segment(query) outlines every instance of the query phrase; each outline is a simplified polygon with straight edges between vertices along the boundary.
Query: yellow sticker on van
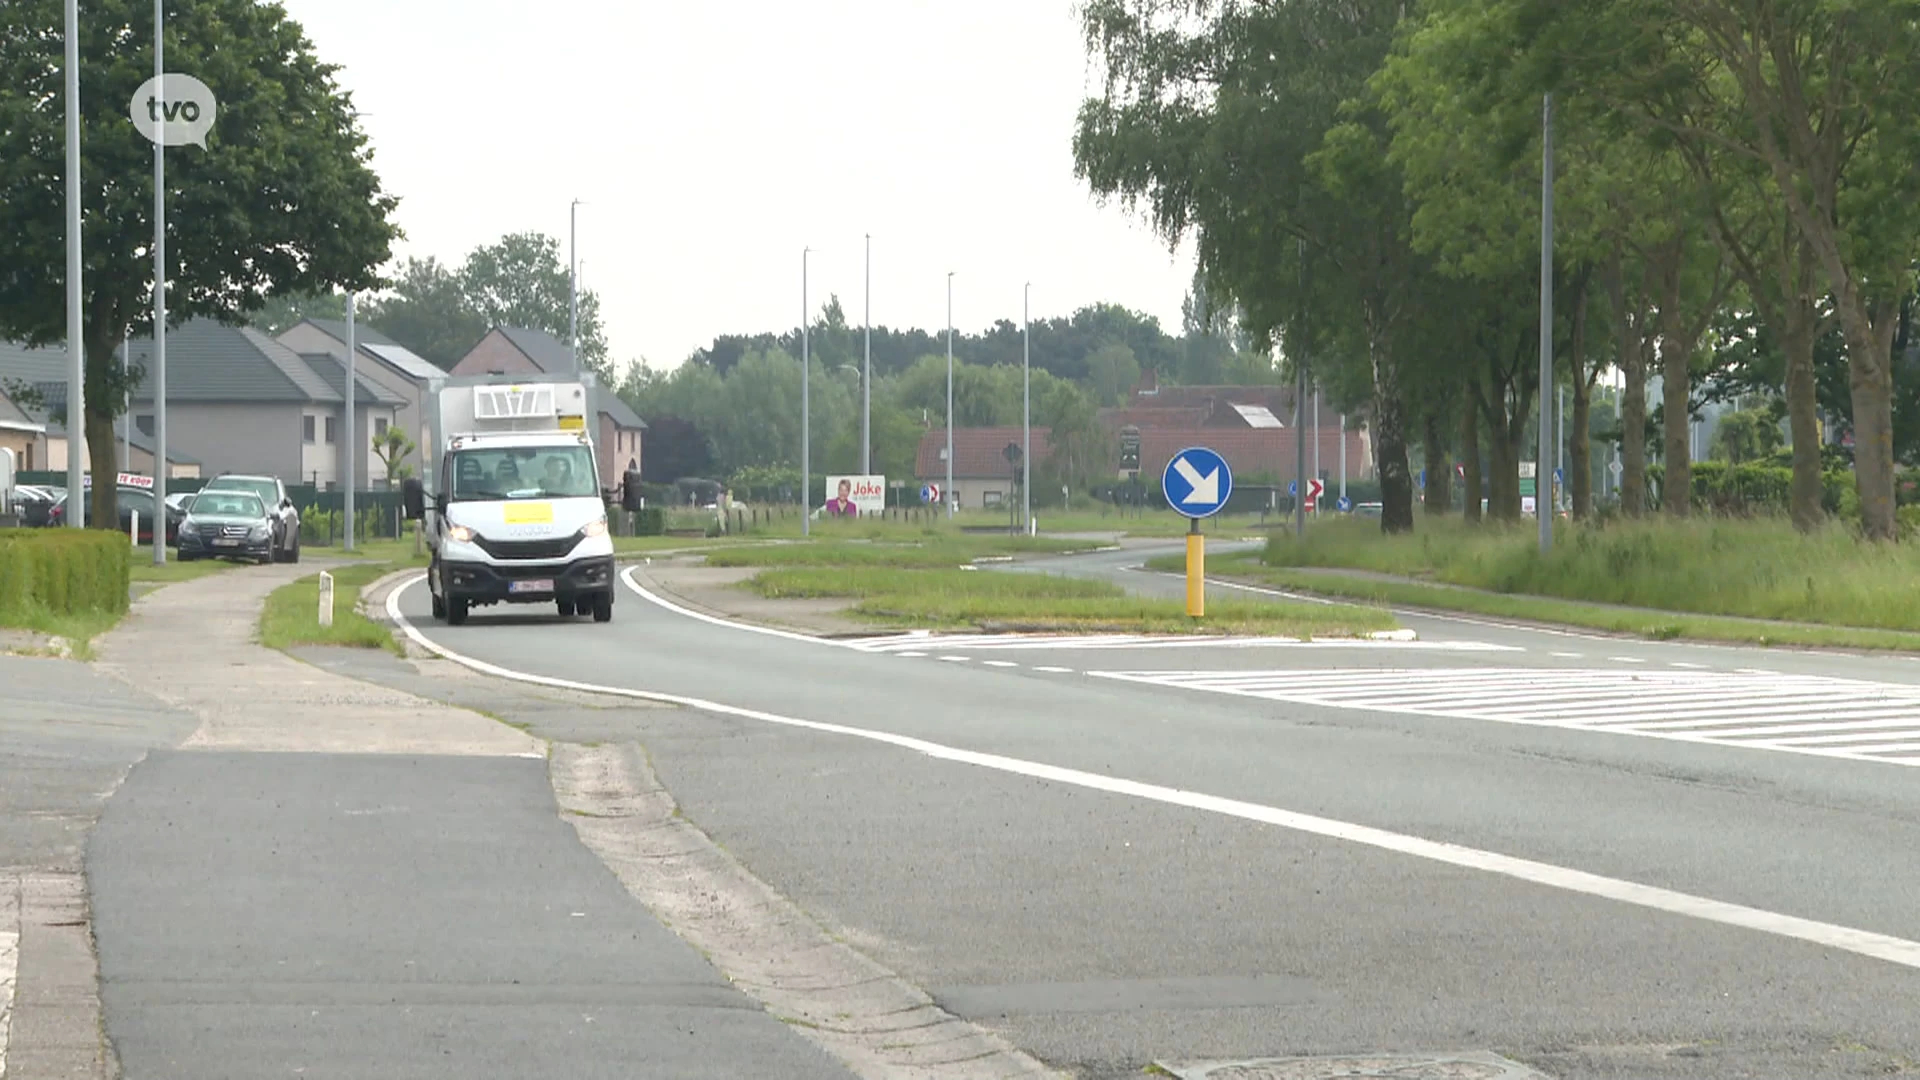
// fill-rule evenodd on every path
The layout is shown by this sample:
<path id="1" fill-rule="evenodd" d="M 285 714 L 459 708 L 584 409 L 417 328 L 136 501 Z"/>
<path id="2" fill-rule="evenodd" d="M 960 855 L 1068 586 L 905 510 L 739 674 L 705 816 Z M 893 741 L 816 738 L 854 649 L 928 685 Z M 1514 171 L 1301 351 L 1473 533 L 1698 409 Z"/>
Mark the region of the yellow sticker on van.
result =
<path id="1" fill-rule="evenodd" d="M 585 417 L 578 415 L 564 415 L 559 417 L 558 424 L 561 431 L 585 431 Z"/>
<path id="2" fill-rule="evenodd" d="M 509 502 L 504 509 L 504 520 L 506 524 L 551 524 L 553 520 L 553 510 L 551 502 Z"/>

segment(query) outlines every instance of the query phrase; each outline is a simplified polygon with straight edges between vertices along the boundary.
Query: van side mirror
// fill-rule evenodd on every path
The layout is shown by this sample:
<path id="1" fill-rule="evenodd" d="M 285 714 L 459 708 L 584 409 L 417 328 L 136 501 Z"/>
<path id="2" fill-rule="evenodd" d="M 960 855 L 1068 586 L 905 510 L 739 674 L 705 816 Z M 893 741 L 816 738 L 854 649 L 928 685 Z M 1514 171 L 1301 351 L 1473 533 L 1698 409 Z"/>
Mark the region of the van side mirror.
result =
<path id="1" fill-rule="evenodd" d="M 644 508 L 643 480 L 640 472 L 636 470 L 628 470 L 623 473 L 622 492 L 622 509 L 629 512 L 636 512 Z"/>
<path id="2" fill-rule="evenodd" d="M 414 478 L 408 478 L 402 481 L 402 497 L 404 517 L 408 520 L 423 520 L 425 512 L 425 494 L 422 482 Z"/>

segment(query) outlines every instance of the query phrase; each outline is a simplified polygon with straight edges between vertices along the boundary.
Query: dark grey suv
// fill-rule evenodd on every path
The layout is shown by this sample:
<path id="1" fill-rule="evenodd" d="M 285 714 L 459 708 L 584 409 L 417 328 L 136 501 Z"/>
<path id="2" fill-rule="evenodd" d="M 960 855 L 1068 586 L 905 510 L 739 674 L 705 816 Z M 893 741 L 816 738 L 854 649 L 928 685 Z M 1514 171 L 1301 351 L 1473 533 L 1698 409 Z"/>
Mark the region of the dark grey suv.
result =
<path id="1" fill-rule="evenodd" d="M 272 518 L 272 540 L 271 557 L 273 561 L 295 563 L 299 562 L 300 546 L 300 519 L 280 480 L 273 476 L 224 474 L 209 481 L 200 492 L 237 491 L 251 493 L 259 498 Z"/>

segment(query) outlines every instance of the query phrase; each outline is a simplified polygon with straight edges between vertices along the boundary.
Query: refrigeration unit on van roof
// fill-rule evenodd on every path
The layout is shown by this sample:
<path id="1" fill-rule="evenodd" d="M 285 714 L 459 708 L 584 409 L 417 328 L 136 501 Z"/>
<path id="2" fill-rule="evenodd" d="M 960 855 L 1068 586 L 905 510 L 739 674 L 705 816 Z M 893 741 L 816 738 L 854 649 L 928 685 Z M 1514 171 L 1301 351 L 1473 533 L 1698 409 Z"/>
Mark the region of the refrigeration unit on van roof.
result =
<path id="1" fill-rule="evenodd" d="M 537 382 L 448 387 L 442 394 L 443 429 L 453 435 L 486 435 L 551 433 L 555 432 L 578 433 L 586 431 L 586 387 L 580 382 Z"/>

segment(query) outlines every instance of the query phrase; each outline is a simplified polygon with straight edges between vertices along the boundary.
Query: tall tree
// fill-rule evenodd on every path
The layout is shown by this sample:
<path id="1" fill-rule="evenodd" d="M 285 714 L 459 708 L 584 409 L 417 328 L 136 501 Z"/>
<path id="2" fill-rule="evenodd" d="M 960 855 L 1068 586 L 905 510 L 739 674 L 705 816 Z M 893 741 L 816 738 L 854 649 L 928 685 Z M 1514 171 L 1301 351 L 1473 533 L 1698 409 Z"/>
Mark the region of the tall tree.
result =
<path id="1" fill-rule="evenodd" d="M 486 316 L 468 301 L 457 273 L 433 258 L 407 258 L 389 291 L 367 304 L 366 321 L 436 366 L 450 370 L 485 334 L 489 328 Z"/>
<path id="2" fill-rule="evenodd" d="M 464 301 L 491 326 L 515 326 L 546 331 L 567 343 L 572 326 L 571 277 L 557 238 L 531 232 L 511 234 L 471 252 L 456 275 Z M 579 357 L 582 364 L 605 380 L 611 376 L 611 366 L 600 316 L 599 299 L 594 293 L 582 290 L 578 298 Z"/>
<path id="3" fill-rule="evenodd" d="M 168 152 L 169 320 L 205 317 L 238 324 L 277 296 L 372 288 L 399 232 L 390 219 L 397 201 L 382 190 L 350 99 L 281 4 L 242 0 L 174 0 L 165 16 L 169 68 L 197 76 L 212 89 L 220 105 L 205 147 Z M 152 69 L 137 62 L 154 38 L 153 6 L 143 0 L 90 0 L 81 24 L 82 194 L 84 218 L 83 341 L 86 360 L 85 423 L 93 476 L 115 474 L 114 420 L 144 373 L 126 370 L 115 354 L 130 332 L 151 333 L 153 205 L 151 146 L 127 118 L 126 105 Z M 65 341 L 63 7 L 59 0 L 12 0 L 0 42 L 0 234 L 0 335 L 40 346 Z M 93 484 L 94 521 L 116 522 L 114 484 Z"/>

